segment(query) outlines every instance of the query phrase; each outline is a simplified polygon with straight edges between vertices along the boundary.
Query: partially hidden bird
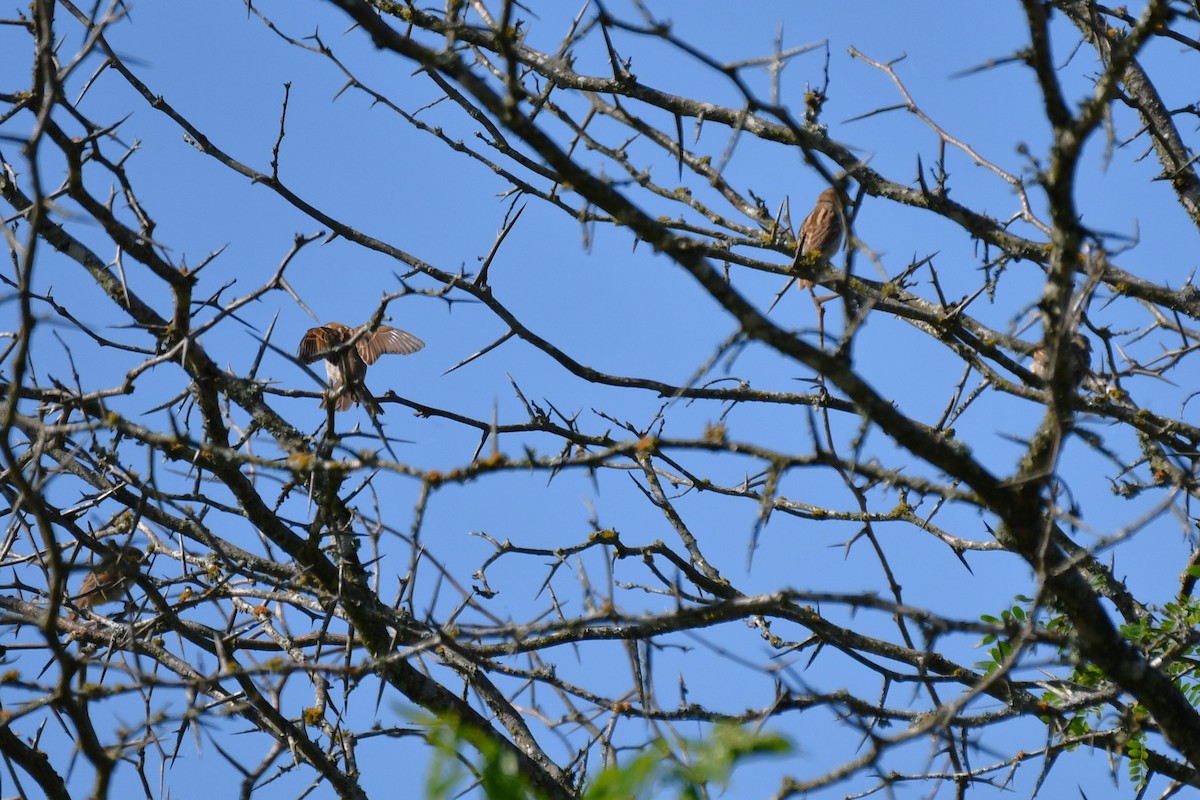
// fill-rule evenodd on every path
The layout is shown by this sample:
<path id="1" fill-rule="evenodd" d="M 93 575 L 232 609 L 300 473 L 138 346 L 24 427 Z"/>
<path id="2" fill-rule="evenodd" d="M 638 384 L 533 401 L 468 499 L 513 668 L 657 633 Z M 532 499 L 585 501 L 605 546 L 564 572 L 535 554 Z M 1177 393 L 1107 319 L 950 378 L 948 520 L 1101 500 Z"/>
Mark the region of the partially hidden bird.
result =
<path id="1" fill-rule="evenodd" d="M 1071 385 L 1075 388 L 1080 387 L 1090 371 L 1091 354 L 1092 350 L 1090 340 L 1083 334 L 1076 331 L 1071 338 L 1066 360 L 1066 368 L 1071 381 Z M 1044 381 L 1048 381 L 1051 376 L 1051 366 L 1047 351 L 1044 347 L 1040 346 L 1034 351 L 1034 357 L 1030 372 Z"/>
<path id="2" fill-rule="evenodd" d="M 413 354 L 424 347 L 424 342 L 413 334 L 390 326 L 382 325 L 373 331 L 365 330 L 366 326 L 354 329 L 340 322 L 330 322 L 325 325 L 309 329 L 300 341 L 297 355 L 301 362 L 308 364 L 324 358 L 330 392 L 321 403 L 321 409 L 328 409 L 331 402 L 336 402 L 335 409 L 340 412 L 349 410 L 353 404 L 363 404 L 371 413 L 382 414 L 384 410 L 365 386 L 364 379 L 367 368 L 383 354 Z"/>
<path id="3" fill-rule="evenodd" d="M 822 260 L 828 261 L 836 255 L 841 244 L 845 229 L 844 213 L 836 190 L 830 187 L 820 193 L 813 209 L 801 224 L 797 239 L 797 249 L 795 259 L 798 263 L 807 253 L 817 252 Z M 800 278 L 796 283 L 801 290 L 814 286 L 811 280 Z"/>
<path id="4" fill-rule="evenodd" d="M 140 549 L 130 546 L 125 546 L 106 553 L 84 578 L 80 585 L 78 593 L 71 598 L 76 608 L 85 609 L 122 599 L 125 595 L 130 583 L 137 574 L 144 556 Z"/>

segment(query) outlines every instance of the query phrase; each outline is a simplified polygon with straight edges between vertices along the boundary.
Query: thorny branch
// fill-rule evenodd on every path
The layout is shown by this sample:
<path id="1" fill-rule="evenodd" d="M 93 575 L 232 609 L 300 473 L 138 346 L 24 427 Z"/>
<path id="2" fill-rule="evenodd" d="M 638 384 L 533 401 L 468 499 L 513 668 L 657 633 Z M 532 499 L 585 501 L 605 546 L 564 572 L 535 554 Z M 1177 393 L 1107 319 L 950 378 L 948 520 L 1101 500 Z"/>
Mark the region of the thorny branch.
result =
<path id="1" fill-rule="evenodd" d="M 936 182 L 884 174 L 848 143 L 856 127 L 822 120 L 830 73 L 794 117 L 781 82 L 816 47 L 773 44 L 771 55 L 724 63 L 637 4 L 640 22 L 586 3 L 553 51 L 535 49 L 519 3 L 447 2 L 444 13 L 403 3 L 330 0 L 327 20 L 355 25 L 333 45 L 246 1 L 269 40 L 307 56 L 424 142 L 503 182 L 507 207 L 485 252 L 428 258 L 377 234 L 304 179 L 299 83 L 286 82 L 272 147 L 246 157 L 108 39 L 130 22 L 120 1 L 89 12 L 67 0 L 34 0 L 31 15 L 4 21 L 28 35 L 29 86 L 0 88 L 0 188 L 10 269 L 3 279 L 14 320 L 2 358 L 0 462 L 7 528 L 1 546 L 0 622 L 13 632 L 0 726 L 0 754 L 49 796 L 67 796 L 69 759 L 40 742 L 39 725 L 55 714 L 90 768 L 93 795 L 113 794 L 129 768 L 149 787 L 157 759 L 174 760 L 188 731 L 227 736 L 216 715 L 233 715 L 259 733 L 258 752 L 217 746 L 250 795 L 296 772 L 344 797 L 365 797 L 372 765 L 361 746 L 375 736 L 433 735 L 433 716 L 461 731 L 454 747 L 507 758 L 528 787 L 544 797 L 578 797 L 600 768 L 656 741 L 683 764 L 688 723 L 735 722 L 788 729 L 817 709 L 855 730 L 863 743 L 817 770 L 785 769 L 778 797 L 853 784 L 864 794 L 908 781 L 1003 789 L 1016 771 L 1038 769 L 1037 785 L 1076 748 L 1103 749 L 1127 761 L 1138 779 L 1200 787 L 1200 718 L 1195 707 L 1195 557 L 1182 564 L 1178 602 L 1161 609 L 1129 587 L 1109 554 L 1139 551 L 1144 533 L 1170 519 L 1192 538 L 1198 427 L 1148 386 L 1184 380 L 1199 344 L 1200 292 L 1138 273 L 1132 250 L 1088 226 L 1077 187 L 1087 141 L 1129 108 L 1183 210 L 1200 226 L 1196 148 L 1161 95 L 1141 56 L 1161 39 L 1200 55 L 1187 5 L 1151 0 L 1138 15 L 1080 0 L 1022 1 L 1029 48 L 979 70 L 1019 61 L 1034 74 L 1053 139 L 1046 153 L 1013 167 L 991 157 L 926 111 L 899 63 L 850 52 L 892 82 L 898 105 L 857 109 L 855 121 L 907 110 L 935 135 Z M 423 303 L 468 304 L 490 323 L 462 323 L 456 379 L 527 346 L 553 374 L 589 387 L 586 404 L 563 403 L 537 374 L 499 373 L 517 411 L 482 413 L 466 398 L 430 403 L 390 389 L 378 398 L 391 413 L 365 433 L 330 413 L 305 433 L 320 392 L 298 387 L 292 332 L 276 331 L 280 314 L 320 306 L 295 278 L 322 232 L 275 240 L 277 268 L 219 278 L 223 244 L 190 268 L 136 170 L 146 110 L 184 136 L 201 167 L 245 181 L 357 253 L 386 259 L 402 271 L 373 309 L 372 326 Z M 705 295 L 704 331 L 721 337 L 700 369 L 591 367 L 593 356 L 514 292 L 508 279 L 526 226 L 578 224 L 589 247 L 602 231 L 666 257 L 640 262 Z M 805 193 L 773 199 L 735 173 L 744 152 L 763 147 L 854 203 L 844 252 L 819 261 L 796 252 Z M 866 218 L 883 205 L 940 217 L 979 253 L 976 273 L 934 251 L 898 260 Z M 484 490 L 532 480 L 537 490 L 520 527 L 472 530 L 488 548 L 469 569 L 442 527 L 448 504 L 498 502 Z M 909 548 L 971 579 L 1021 563 L 1026 587 L 976 619 L 910 571 Z M 890 396 L 883 368 L 865 356 L 878 329 L 921 340 L 935 412 Z M 648 41 L 736 95 L 731 105 L 670 92 L 636 76 L 629 56 Z M 1080 451 L 1104 468 L 1113 495 L 1144 504 L 1129 523 L 1086 517 L 1074 496 L 1095 473 L 1069 466 Z M 766 284 L 797 278 L 819 283 L 817 327 L 792 329 L 768 314 Z M 91 608 L 76 580 L 138 546 L 119 611 Z M 950 198 L 958 156 L 1010 191 L 1010 207 L 998 216 Z M 862 583 L 834 592 L 803 567 L 816 541 L 839 544 Z M 771 686 L 772 696 L 747 709 L 685 675 L 693 665 Z M 588 524 L 534 516 L 562 486 L 593 488 Z M 1075 45 L 1094 52 L 1093 92 L 1076 99 L 1063 89 L 1061 53 Z M 109 118 L 83 101 L 119 88 L 138 116 Z M 435 99 L 418 106 L 389 82 L 400 68 Z M 1017 440 L 1008 463 L 981 455 L 995 432 Z M 376 719 L 398 704 L 419 711 L 416 730 Z M 1033 722 L 1042 736 L 1012 748 L 997 734 Z M 136 697 L 146 716 L 135 730 L 111 725 Z M 399 435 L 464 445 L 398 451 Z M 987 418 L 1037 417 L 1021 436 Z M 746 518 L 751 558 L 728 541 Z M 902 760 L 912 741 L 931 743 L 926 761 Z M 1075 42 L 1052 25 L 1051 9 L 1075 25 Z M 94 293 L 66 292 L 51 268 Z M 854 273 L 855 258 L 875 266 L 878 280 Z M 235 357 L 252 334 L 253 364 Z"/>

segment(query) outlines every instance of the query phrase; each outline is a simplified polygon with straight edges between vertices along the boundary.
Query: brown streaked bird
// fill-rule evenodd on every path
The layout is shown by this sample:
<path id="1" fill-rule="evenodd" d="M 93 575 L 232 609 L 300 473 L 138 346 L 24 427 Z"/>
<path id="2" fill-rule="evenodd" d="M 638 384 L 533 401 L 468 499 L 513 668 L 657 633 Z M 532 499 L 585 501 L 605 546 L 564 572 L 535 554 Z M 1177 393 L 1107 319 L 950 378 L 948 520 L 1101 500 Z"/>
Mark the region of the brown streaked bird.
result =
<path id="1" fill-rule="evenodd" d="M 822 260 L 828 261 L 836 255 L 841 244 L 845 229 L 844 213 L 836 190 L 830 188 L 821 192 L 812 211 L 803 221 L 798 232 L 796 258 L 797 262 L 809 252 L 818 252 Z M 796 281 L 801 290 L 812 287 L 814 283 L 808 279 L 801 278 Z"/>
<path id="2" fill-rule="evenodd" d="M 1078 388 L 1090 372 L 1091 352 L 1091 343 L 1084 334 L 1077 332 L 1071 337 L 1070 351 L 1067 355 L 1066 367 L 1069 372 L 1073 388 Z M 1034 352 L 1034 358 L 1031 367 L 1031 373 L 1045 381 L 1049 380 L 1051 368 L 1046 349 L 1040 345 Z"/>
<path id="3" fill-rule="evenodd" d="M 144 558 L 143 552 L 136 547 L 125 546 L 106 553 L 84 578 L 80 585 L 78 593 L 71 598 L 77 608 L 85 609 L 123 599 Z"/>
<path id="4" fill-rule="evenodd" d="M 331 322 L 323 326 L 310 329 L 304 335 L 299 345 L 298 358 L 305 364 L 324 358 L 330 393 L 321 403 L 321 408 L 326 409 L 336 396 L 336 411 L 348 411 L 352 404 L 360 403 L 373 413 L 382 414 L 384 410 L 365 387 L 364 379 L 367 368 L 383 354 L 413 354 L 424 347 L 424 342 L 413 334 L 383 324 L 373 332 L 363 332 L 352 347 L 343 347 L 363 328 L 353 329 L 341 322 Z"/>

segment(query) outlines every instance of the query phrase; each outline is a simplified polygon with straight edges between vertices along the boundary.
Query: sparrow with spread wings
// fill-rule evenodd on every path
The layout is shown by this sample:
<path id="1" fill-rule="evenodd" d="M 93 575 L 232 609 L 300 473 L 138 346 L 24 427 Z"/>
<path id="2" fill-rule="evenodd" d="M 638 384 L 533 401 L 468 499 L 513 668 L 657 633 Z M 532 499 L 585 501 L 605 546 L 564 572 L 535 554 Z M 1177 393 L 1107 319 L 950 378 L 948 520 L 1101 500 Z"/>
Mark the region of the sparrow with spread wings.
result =
<path id="1" fill-rule="evenodd" d="M 364 379 L 367 368 L 383 354 L 413 354 L 424 347 L 424 342 L 413 334 L 390 326 L 382 325 L 372 332 L 364 327 L 353 329 L 339 322 L 331 322 L 325 325 L 307 330 L 299 344 L 298 359 L 306 364 L 324 358 L 330 392 L 320 405 L 324 410 L 334 403 L 336 411 L 348 411 L 353 404 L 363 404 L 371 413 L 382 414 L 384 410 L 365 386 Z"/>

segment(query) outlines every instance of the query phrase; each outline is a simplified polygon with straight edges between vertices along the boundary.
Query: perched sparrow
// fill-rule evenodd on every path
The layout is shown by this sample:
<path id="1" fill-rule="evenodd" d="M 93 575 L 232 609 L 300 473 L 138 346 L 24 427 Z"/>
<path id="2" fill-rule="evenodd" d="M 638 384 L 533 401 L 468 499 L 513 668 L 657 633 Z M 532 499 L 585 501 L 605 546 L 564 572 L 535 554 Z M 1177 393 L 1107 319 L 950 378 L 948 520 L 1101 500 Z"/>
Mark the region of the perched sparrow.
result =
<path id="1" fill-rule="evenodd" d="M 84 609 L 119 600 L 123 598 L 143 559 L 143 551 L 130 545 L 106 553 L 84 578 L 77 594 L 72 599 L 77 608 Z"/>
<path id="2" fill-rule="evenodd" d="M 424 347 L 424 342 L 412 334 L 389 326 L 381 326 L 373 333 L 363 333 L 353 347 L 347 347 L 339 352 L 338 348 L 351 340 L 362 329 L 353 329 L 339 322 L 333 322 L 308 330 L 301 340 L 297 355 L 305 365 L 324 357 L 331 394 L 322 401 L 321 408 L 326 409 L 336 396 L 336 411 L 346 411 L 355 403 L 361 403 L 374 413 L 383 414 L 383 409 L 367 390 L 363 381 L 368 366 L 372 364 L 383 354 L 412 354 Z"/>
<path id="3" fill-rule="evenodd" d="M 1086 336 L 1077 332 L 1072 337 L 1066 363 L 1073 387 L 1078 388 L 1090 372 L 1091 352 L 1091 344 Z M 1050 379 L 1051 366 L 1046 349 L 1039 346 L 1034 352 L 1034 358 L 1031 368 L 1033 374 L 1045 381 Z"/>
<path id="4" fill-rule="evenodd" d="M 797 263 L 806 253 L 817 252 L 822 260 L 828 261 L 837 253 L 842 240 L 845 228 L 844 214 L 836 191 L 832 188 L 824 190 L 819 196 L 814 208 L 801 224 L 798 235 L 796 259 Z M 810 288 L 814 285 L 812 281 L 801 278 L 796 282 L 800 289 Z"/>

